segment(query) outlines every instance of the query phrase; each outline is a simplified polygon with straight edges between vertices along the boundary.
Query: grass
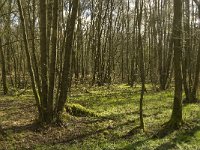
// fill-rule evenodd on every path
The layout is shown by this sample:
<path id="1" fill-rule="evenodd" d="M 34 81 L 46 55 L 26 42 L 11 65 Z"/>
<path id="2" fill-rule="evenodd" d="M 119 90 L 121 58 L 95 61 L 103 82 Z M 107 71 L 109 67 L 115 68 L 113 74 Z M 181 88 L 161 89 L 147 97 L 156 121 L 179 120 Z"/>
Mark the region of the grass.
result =
<path id="1" fill-rule="evenodd" d="M 181 129 L 170 134 L 160 139 L 152 137 L 162 128 L 162 125 L 170 119 L 173 101 L 173 89 L 160 92 L 154 92 L 149 84 L 147 87 L 147 93 L 145 93 L 144 104 L 144 111 L 145 133 L 144 133 L 137 129 L 139 122 L 139 108 L 140 86 L 132 88 L 123 84 L 119 85 L 87 88 L 87 93 L 84 87 L 79 86 L 72 88 L 68 101 L 68 103 L 73 103 L 77 104 L 86 110 L 99 114 L 95 117 L 85 116 L 87 117 L 76 117 L 65 114 L 66 123 L 66 127 L 57 127 L 53 126 L 46 128 L 38 128 L 34 123 L 37 113 L 34 103 L 34 99 L 31 92 L 29 91 L 23 95 L 17 96 L 0 96 L 0 149 L 5 150 L 19 149 L 54 150 L 126 150 L 132 150 L 136 149 L 141 150 L 166 150 L 171 149 L 196 150 L 200 149 L 200 104 L 190 104 L 184 106 L 183 111 L 184 120 L 186 123 Z"/>

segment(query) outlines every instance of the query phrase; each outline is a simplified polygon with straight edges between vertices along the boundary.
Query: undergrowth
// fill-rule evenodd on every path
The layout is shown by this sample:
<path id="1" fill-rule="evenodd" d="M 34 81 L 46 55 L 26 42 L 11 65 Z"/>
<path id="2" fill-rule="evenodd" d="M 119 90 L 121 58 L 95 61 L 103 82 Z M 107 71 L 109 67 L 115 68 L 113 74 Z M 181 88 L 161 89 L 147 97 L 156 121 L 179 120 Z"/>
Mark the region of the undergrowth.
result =
<path id="1" fill-rule="evenodd" d="M 4 96 L 0 97 L 0 149 L 5 150 L 16 149 L 59 150 L 132 150 L 136 149 L 141 150 L 166 150 L 170 149 L 181 150 L 198 150 L 200 146 L 200 104 L 188 104 L 183 106 L 183 114 L 184 124 L 181 129 L 173 132 L 162 138 L 154 138 L 155 134 L 162 129 L 162 125 L 170 119 L 173 101 L 173 89 L 157 92 L 152 89 L 151 85 L 147 85 L 147 93 L 145 93 L 144 102 L 144 112 L 145 132 L 140 132 L 137 128 L 139 124 L 139 109 L 140 85 L 132 88 L 126 85 L 122 84 L 120 85 L 115 85 L 99 87 L 86 87 L 85 85 L 72 88 L 66 107 L 67 114 L 71 114 L 65 118 L 66 126 L 62 127 L 52 127 L 42 130 L 38 130 L 34 125 L 35 118 L 37 117 L 37 111 L 35 107 L 34 99 L 32 94 L 28 89 L 28 92 L 18 96 Z"/>

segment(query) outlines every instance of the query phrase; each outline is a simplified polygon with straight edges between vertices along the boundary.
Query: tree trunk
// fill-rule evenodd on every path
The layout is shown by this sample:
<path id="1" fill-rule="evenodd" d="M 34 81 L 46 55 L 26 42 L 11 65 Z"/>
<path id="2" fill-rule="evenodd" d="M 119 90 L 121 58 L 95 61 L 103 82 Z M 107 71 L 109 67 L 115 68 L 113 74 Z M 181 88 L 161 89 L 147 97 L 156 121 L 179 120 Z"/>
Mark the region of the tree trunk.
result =
<path id="1" fill-rule="evenodd" d="M 173 109 L 170 121 L 168 123 L 168 127 L 172 129 L 177 129 L 181 126 L 182 122 L 182 71 L 181 67 L 182 61 L 182 46 L 181 42 L 182 28 L 182 0 L 174 0 L 174 11 L 173 30 L 173 34 L 174 52 L 174 67 L 175 85 L 175 89 L 174 98 Z"/>
<path id="2" fill-rule="evenodd" d="M 41 60 L 40 58 L 41 71 L 42 89 L 42 94 L 40 98 L 41 98 L 41 105 L 43 114 L 42 115 L 42 121 L 46 122 L 50 121 L 48 117 L 49 117 L 47 111 L 48 100 L 47 99 L 48 91 L 48 87 L 47 70 L 47 59 L 48 55 L 47 46 L 47 0 L 41 0 L 43 1 L 39 1 L 40 22 L 39 27 L 40 25 L 40 48 Z"/>
<path id="3" fill-rule="evenodd" d="M 53 22 L 52 45 L 50 56 L 50 64 L 49 79 L 48 102 L 48 108 L 49 118 L 51 122 L 54 118 L 53 113 L 53 108 L 54 110 L 53 105 L 54 95 L 55 79 L 56 62 L 57 58 L 57 40 L 58 24 L 58 8 L 59 0 L 54 0 L 53 11 Z"/>
<path id="4" fill-rule="evenodd" d="M 32 67 L 31 58 L 29 52 L 28 40 L 27 35 L 26 25 L 25 25 L 26 23 L 25 22 L 24 15 L 22 7 L 21 2 L 20 0 L 17 0 L 17 3 L 20 15 L 21 25 L 22 25 L 23 37 L 25 47 L 25 51 L 27 60 L 27 65 L 28 69 L 31 79 L 32 89 L 35 97 L 36 103 L 38 109 L 39 115 L 39 121 L 42 117 L 41 113 L 42 115 L 42 113 L 40 105 L 40 101 L 38 93 L 36 87 L 35 77 L 34 74 Z"/>
<path id="5" fill-rule="evenodd" d="M 67 92 L 69 83 L 70 71 L 71 55 L 73 44 L 74 32 L 77 15 L 78 9 L 79 0 L 73 0 L 73 4 L 72 11 L 67 27 L 67 36 L 65 46 L 65 58 L 63 67 L 62 72 L 61 86 L 60 90 L 61 89 L 57 105 L 56 109 L 56 113 L 57 121 L 59 121 L 62 119 L 60 118 L 66 102 L 67 96 Z"/>
<path id="6" fill-rule="evenodd" d="M 194 80 L 193 89 L 192 88 L 191 102 L 196 102 L 197 100 L 197 94 L 196 96 L 199 82 L 200 66 L 200 42 L 199 44 L 197 57 L 196 68 Z M 200 2 L 196 0 L 194 0 L 198 8 L 198 20 L 200 20 Z M 199 24 L 199 29 L 200 27 L 200 22 Z M 200 36 L 199 37 L 200 39 Z"/>
<path id="7" fill-rule="evenodd" d="M 6 77 L 6 68 L 4 54 L 2 44 L 2 40 L 0 37 L 0 55 L 1 59 L 2 71 L 2 77 L 3 91 L 4 95 L 6 95 L 8 91 Z"/>
<path id="8" fill-rule="evenodd" d="M 144 129 L 143 112 L 143 102 L 145 87 L 145 76 L 144 59 L 144 55 L 143 48 L 142 44 L 143 44 L 142 40 L 141 29 L 142 18 L 143 8 L 143 0 L 142 0 L 138 2 L 136 8 L 137 6 L 137 13 L 138 29 L 138 48 L 140 61 L 139 65 L 140 69 L 141 85 L 142 84 L 140 99 L 140 127 L 143 131 Z"/>

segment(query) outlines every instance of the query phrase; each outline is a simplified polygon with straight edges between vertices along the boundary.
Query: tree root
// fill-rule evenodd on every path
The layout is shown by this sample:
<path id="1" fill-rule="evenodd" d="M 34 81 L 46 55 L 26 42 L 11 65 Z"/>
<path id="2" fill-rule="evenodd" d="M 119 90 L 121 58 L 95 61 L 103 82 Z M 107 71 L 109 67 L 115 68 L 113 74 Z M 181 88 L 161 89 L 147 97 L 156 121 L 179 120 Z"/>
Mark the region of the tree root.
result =
<path id="1" fill-rule="evenodd" d="M 175 130 L 179 130 L 182 126 L 184 123 L 183 121 L 176 121 L 172 119 L 171 120 L 167 122 L 164 124 L 163 123 L 163 128 L 157 133 L 152 137 L 155 138 L 163 138 L 168 135 L 175 131 Z"/>

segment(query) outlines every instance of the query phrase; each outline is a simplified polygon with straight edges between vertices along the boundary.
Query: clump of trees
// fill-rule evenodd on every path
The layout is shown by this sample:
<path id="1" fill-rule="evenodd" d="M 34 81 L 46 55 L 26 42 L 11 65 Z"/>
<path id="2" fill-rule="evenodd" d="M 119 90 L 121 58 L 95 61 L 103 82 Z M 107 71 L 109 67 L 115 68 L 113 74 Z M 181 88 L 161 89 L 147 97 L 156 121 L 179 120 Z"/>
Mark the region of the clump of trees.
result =
<path id="1" fill-rule="evenodd" d="M 48 4 L 46 0 L 42 1 L 39 1 L 39 23 L 40 35 L 39 33 L 40 41 L 40 48 L 39 52 L 40 56 L 40 62 L 37 62 L 35 51 L 33 51 L 33 59 L 31 59 L 28 41 L 27 37 L 27 33 L 26 22 L 24 16 L 23 8 L 20 0 L 17 0 L 17 2 L 20 14 L 20 19 L 22 27 L 24 44 L 25 46 L 25 50 L 27 61 L 28 70 L 31 78 L 32 87 L 36 102 L 39 114 L 39 120 L 46 123 L 50 123 L 54 121 L 55 118 L 57 122 L 60 122 L 61 117 L 60 117 L 64 107 L 67 97 L 67 91 L 69 84 L 69 80 L 70 72 L 69 74 L 70 66 L 70 60 L 73 42 L 74 32 L 76 20 L 78 10 L 78 6 L 79 0 L 74 0 L 71 5 L 69 10 L 69 14 L 65 31 L 65 34 L 63 40 L 63 51 L 64 55 L 63 62 L 60 66 L 60 78 L 56 78 L 57 53 L 57 47 L 58 25 L 58 14 L 59 2 L 58 0 L 50 1 Z M 55 94 L 55 79 L 58 79 L 57 92 L 58 97 L 54 100 Z M 40 65 L 40 74 L 38 71 L 38 65 Z"/>
<path id="2" fill-rule="evenodd" d="M 10 87 L 19 88 L 25 88 L 31 84 L 39 113 L 39 121 L 47 123 L 51 123 L 55 121 L 60 122 L 60 117 L 64 108 L 69 90 L 72 84 L 86 84 L 102 86 L 107 84 L 118 83 L 126 83 L 132 87 L 140 81 L 142 85 L 140 104 L 140 126 L 144 130 L 143 113 L 143 102 L 145 87 L 145 83 L 152 84 L 155 90 L 167 90 L 171 85 L 175 84 L 174 103 L 172 115 L 168 125 L 173 128 L 178 128 L 182 122 L 182 93 L 184 89 L 186 97 L 184 101 L 190 103 L 197 102 L 197 91 L 199 82 L 200 62 L 200 55 L 199 34 L 200 4 L 199 0 L 139 0 L 135 1 L 131 0 L 63 0 L 45 0 L 41 1 L 37 0 L 29 0 L 5 1 L 0 2 L 0 47 L 1 69 L 3 94 L 8 94 Z"/>

